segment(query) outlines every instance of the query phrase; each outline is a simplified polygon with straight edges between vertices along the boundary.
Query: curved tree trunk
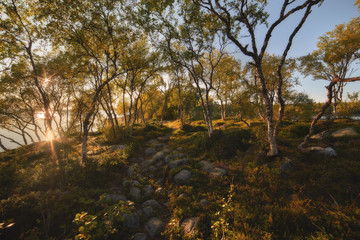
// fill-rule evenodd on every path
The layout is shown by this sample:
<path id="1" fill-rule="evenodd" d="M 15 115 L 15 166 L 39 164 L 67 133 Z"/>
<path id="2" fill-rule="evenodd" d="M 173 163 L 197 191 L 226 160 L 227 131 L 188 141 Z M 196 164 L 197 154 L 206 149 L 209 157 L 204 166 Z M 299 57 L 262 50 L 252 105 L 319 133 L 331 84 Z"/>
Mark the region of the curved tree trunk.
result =
<path id="1" fill-rule="evenodd" d="M 1 140 L 1 137 L 0 140 L 0 147 L 4 150 L 2 151 L 7 151 L 8 150 L 3 144 Z"/>
<path id="2" fill-rule="evenodd" d="M 314 118 L 310 126 L 308 134 L 305 137 L 303 141 L 298 147 L 298 149 L 303 149 L 305 145 L 309 142 L 310 139 L 313 134 L 314 128 L 316 124 L 321 118 L 326 110 L 331 104 L 333 97 L 333 89 L 336 83 L 340 82 L 342 83 L 347 82 L 351 82 L 360 81 L 360 77 L 358 77 L 342 79 L 336 76 L 334 76 L 332 80 L 328 86 L 326 86 L 327 92 L 327 100 L 325 104 L 322 107 L 320 111 Z"/>

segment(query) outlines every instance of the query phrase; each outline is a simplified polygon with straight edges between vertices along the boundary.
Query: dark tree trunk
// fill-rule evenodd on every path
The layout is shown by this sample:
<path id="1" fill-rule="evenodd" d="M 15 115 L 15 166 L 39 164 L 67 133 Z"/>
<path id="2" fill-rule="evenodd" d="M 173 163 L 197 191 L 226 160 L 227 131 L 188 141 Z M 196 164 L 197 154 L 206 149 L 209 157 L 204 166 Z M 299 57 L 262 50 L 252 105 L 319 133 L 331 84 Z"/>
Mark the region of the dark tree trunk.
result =
<path id="1" fill-rule="evenodd" d="M 1 140 L 1 137 L 0 139 L 0 147 L 5 151 L 9 150 L 3 145 L 3 144 Z"/>

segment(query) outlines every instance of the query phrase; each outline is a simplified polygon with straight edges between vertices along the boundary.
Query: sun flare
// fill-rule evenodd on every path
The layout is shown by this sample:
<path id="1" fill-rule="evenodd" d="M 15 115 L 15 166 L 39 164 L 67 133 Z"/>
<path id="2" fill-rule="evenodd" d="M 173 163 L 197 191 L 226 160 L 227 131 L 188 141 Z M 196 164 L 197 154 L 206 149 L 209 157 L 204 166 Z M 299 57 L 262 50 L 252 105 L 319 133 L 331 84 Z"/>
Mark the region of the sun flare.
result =
<path id="1" fill-rule="evenodd" d="M 53 132 L 51 131 L 47 131 L 46 136 L 47 140 L 50 141 L 54 140 L 55 138 L 55 136 Z"/>
<path id="2" fill-rule="evenodd" d="M 45 113 L 43 112 L 39 112 L 36 114 L 37 118 L 41 119 L 45 119 Z"/>

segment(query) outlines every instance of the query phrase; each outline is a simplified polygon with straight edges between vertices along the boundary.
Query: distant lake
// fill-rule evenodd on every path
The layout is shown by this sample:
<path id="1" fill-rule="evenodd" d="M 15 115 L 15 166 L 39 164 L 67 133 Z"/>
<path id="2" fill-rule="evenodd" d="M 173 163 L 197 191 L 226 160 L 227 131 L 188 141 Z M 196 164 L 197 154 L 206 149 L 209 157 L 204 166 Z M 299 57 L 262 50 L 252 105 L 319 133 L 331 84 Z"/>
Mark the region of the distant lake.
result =
<path id="1" fill-rule="evenodd" d="M 5 136 L 13 139 L 18 142 L 22 144 L 24 144 L 23 138 L 19 135 L 11 132 L 7 130 L 3 129 L 0 128 L 0 134 L 4 135 Z M 3 145 L 7 148 L 9 149 L 13 149 L 19 147 L 19 145 L 10 141 L 9 140 L 2 137 L 0 137 Z M 38 138 L 34 135 L 36 134 L 30 134 L 34 139 L 34 140 Z M 29 144 L 31 141 L 28 137 L 27 139 Z M 45 140 L 45 137 L 42 137 L 40 136 L 42 140 Z M 3 152 L 3 149 L 0 148 L 0 152 Z"/>

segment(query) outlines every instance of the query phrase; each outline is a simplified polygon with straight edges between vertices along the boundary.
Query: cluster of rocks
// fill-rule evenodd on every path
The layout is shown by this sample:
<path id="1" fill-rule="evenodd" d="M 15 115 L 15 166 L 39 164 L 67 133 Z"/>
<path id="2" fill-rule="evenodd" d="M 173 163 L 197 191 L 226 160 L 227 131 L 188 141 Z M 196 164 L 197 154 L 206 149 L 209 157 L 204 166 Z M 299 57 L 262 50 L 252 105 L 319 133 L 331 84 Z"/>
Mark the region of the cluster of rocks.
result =
<path id="1" fill-rule="evenodd" d="M 312 136 L 311 135 L 311 139 L 316 140 L 324 140 L 329 138 L 330 137 L 336 138 L 345 137 L 350 137 L 359 136 L 359 133 L 353 128 L 349 127 L 332 132 L 326 131 L 321 132 Z M 331 147 L 326 147 L 312 146 L 314 147 L 309 147 L 302 149 L 305 152 L 313 152 L 324 155 L 328 157 L 335 157 L 337 156 L 337 152 Z"/>
<path id="2" fill-rule="evenodd" d="M 203 160 L 204 161 L 200 161 L 201 167 L 202 170 L 207 172 L 209 173 L 211 177 L 216 178 L 221 177 L 225 175 L 226 175 L 226 170 L 222 168 L 216 167 L 213 166 L 213 164 L 207 161 Z"/>
<path id="3" fill-rule="evenodd" d="M 341 129 L 330 133 L 329 131 L 324 131 L 319 133 L 312 136 L 311 135 L 311 139 L 318 140 L 324 140 L 330 137 L 338 138 L 341 137 L 350 137 L 357 136 L 360 134 L 353 128 L 348 127 L 348 128 Z"/>
<path id="4" fill-rule="evenodd" d="M 183 149 L 180 147 L 174 150 L 170 150 L 167 144 L 170 138 L 168 135 L 148 141 L 144 153 L 144 158 L 134 158 L 130 160 L 131 163 L 127 170 L 128 177 L 122 181 L 122 189 L 126 194 L 114 193 L 106 195 L 107 198 L 116 201 L 122 200 L 123 201 L 130 200 L 135 201 L 136 213 L 124 215 L 126 227 L 136 230 L 143 229 L 144 232 L 135 233 L 134 240 L 154 239 L 162 232 L 166 224 L 166 220 L 161 217 L 167 214 L 169 203 L 167 199 L 168 194 L 164 186 L 165 178 L 172 176 L 169 180 L 178 185 L 184 185 L 191 184 L 192 176 L 189 166 L 185 166 L 191 161 L 182 153 Z M 201 170 L 208 172 L 211 177 L 216 178 L 226 175 L 226 169 L 216 167 L 211 163 L 207 161 L 201 161 Z M 180 225 L 186 234 L 193 234 L 199 221 L 199 217 L 192 217 L 184 220 Z M 206 206 L 210 203 L 205 199 L 201 199 L 200 206 Z M 110 147 L 115 150 L 120 148 L 115 147 Z M 172 172 L 177 174 L 170 174 Z"/>

